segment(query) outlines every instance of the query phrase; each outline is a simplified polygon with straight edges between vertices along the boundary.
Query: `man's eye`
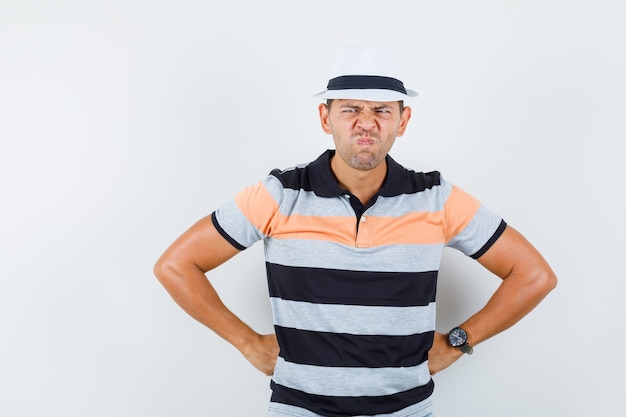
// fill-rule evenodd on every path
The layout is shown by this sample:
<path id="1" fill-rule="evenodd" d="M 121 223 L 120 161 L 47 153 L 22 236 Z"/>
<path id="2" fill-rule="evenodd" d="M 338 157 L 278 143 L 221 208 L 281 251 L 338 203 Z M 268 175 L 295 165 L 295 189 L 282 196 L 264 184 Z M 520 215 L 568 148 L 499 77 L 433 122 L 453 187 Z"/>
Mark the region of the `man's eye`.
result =
<path id="1" fill-rule="evenodd" d="M 379 113 L 387 114 L 391 112 L 389 109 L 377 109 L 376 111 Z"/>

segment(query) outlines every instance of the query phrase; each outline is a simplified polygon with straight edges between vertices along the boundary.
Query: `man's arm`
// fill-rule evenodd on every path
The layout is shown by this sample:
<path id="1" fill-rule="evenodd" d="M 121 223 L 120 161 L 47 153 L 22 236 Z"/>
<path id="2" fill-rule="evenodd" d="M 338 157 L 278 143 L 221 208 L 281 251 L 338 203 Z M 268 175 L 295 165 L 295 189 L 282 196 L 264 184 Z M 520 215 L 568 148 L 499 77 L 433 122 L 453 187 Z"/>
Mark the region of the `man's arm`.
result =
<path id="1" fill-rule="evenodd" d="M 167 249 L 154 266 L 154 273 L 175 301 L 191 316 L 214 331 L 240 351 L 252 365 L 267 375 L 272 375 L 278 353 L 278 346 L 274 335 L 259 335 L 244 323 L 223 304 L 214 288 L 204 273 L 215 268 L 236 255 L 239 251 L 223 238 L 213 225 L 211 218 L 207 216 L 199 221 L 183 234 Z"/>
<path id="2" fill-rule="evenodd" d="M 521 234 L 508 225 L 503 234 L 485 254 L 478 258 L 478 262 L 504 280 L 484 307 L 460 326 L 467 332 L 469 343 L 474 346 L 514 325 L 539 304 L 542 300 L 557 284 L 556 275 L 542 256 Z M 429 363 L 431 374 L 442 371 L 463 355 L 459 349 L 450 346 L 447 340 L 447 336 L 436 332 L 433 347 L 429 354 Z"/>

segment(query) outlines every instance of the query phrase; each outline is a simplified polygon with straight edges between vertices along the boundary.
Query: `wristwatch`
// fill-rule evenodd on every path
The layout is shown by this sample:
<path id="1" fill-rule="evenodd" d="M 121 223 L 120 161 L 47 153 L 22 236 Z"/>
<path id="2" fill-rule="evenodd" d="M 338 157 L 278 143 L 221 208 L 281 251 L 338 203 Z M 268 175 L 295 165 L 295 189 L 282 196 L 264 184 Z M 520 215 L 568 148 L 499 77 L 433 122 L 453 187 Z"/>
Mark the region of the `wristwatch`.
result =
<path id="1" fill-rule="evenodd" d="M 459 327 L 455 327 L 449 332 L 448 338 L 450 345 L 459 349 L 463 352 L 471 355 L 473 352 L 473 348 L 469 345 L 467 333 Z"/>

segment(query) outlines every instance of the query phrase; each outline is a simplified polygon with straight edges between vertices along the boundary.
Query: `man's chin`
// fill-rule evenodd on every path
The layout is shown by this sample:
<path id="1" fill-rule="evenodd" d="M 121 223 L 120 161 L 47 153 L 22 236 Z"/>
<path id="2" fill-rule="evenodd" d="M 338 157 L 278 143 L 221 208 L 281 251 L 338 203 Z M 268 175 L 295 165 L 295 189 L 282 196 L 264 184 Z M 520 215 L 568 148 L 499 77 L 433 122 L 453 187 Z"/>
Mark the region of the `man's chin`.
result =
<path id="1" fill-rule="evenodd" d="M 365 155 L 361 154 L 351 159 L 350 164 L 351 167 L 360 170 L 372 170 L 379 166 L 382 160 L 375 158 L 370 154 Z"/>

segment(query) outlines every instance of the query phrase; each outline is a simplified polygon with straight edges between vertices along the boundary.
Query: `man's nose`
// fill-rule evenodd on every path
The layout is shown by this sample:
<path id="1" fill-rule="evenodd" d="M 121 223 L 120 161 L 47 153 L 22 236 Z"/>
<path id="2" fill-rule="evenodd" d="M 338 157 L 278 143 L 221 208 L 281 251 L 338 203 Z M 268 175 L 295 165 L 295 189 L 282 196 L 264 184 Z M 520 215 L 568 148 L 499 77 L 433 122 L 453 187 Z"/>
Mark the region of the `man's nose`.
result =
<path id="1" fill-rule="evenodd" d="M 376 126 L 376 122 L 374 113 L 370 111 L 364 111 L 359 114 L 359 116 L 357 122 L 358 126 L 364 129 L 369 130 Z"/>

